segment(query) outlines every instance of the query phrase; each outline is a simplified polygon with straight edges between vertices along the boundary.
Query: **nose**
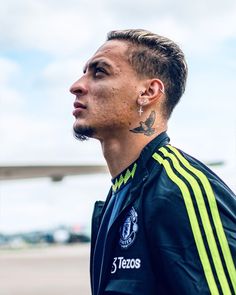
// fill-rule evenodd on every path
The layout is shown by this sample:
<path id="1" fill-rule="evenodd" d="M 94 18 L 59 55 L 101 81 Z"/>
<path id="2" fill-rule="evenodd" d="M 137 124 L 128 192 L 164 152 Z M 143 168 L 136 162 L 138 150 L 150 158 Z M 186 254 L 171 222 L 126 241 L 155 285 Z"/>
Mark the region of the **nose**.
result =
<path id="1" fill-rule="evenodd" d="M 71 87 L 70 88 L 70 92 L 75 95 L 78 96 L 79 94 L 79 96 L 83 95 L 87 93 L 87 87 L 86 87 L 84 82 L 83 81 L 82 76 L 80 79 L 73 83 Z"/>

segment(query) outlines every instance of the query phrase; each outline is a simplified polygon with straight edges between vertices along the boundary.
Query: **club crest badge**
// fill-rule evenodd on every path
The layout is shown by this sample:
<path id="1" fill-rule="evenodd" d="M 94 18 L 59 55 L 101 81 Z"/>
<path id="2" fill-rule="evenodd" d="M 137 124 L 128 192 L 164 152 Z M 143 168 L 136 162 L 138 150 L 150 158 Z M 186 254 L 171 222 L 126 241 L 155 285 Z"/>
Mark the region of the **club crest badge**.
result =
<path id="1" fill-rule="evenodd" d="M 135 239 L 137 231 L 138 231 L 138 225 L 137 223 L 138 219 L 138 215 L 133 206 L 130 211 L 128 213 L 125 218 L 124 224 L 120 227 L 120 236 L 119 243 L 122 249 L 126 249 L 131 245 L 132 245 Z"/>

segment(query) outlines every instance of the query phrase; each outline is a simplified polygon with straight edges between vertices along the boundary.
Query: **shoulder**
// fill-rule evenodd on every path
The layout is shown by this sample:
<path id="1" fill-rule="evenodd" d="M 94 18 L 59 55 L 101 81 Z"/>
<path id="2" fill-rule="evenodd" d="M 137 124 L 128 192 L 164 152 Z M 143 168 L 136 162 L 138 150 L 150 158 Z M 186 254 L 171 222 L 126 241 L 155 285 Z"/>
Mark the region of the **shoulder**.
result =
<path id="1" fill-rule="evenodd" d="M 162 147 L 155 152 L 152 157 L 156 161 L 157 165 L 162 166 L 162 176 L 166 175 L 169 180 L 174 184 L 178 186 L 182 194 L 186 190 L 186 186 L 195 189 L 199 186 L 207 190 L 211 188 L 217 189 L 218 187 L 233 194 L 227 186 L 220 177 L 216 175 L 213 171 L 200 161 L 186 153 L 170 145 L 165 145 L 167 146 Z"/>
<path id="2" fill-rule="evenodd" d="M 150 216 L 149 222 L 153 222 L 153 220 L 157 220 L 167 227 L 174 227 L 178 224 L 180 228 L 191 222 L 191 226 L 196 226 L 204 220 L 208 222 L 209 216 L 217 216 L 217 221 L 220 214 L 223 219 L 224 224 L 227 216 L 227 220 L 234 222 L 235 218 L 232 213 L 236 211 L 236 199 L 234 194 L 214 172 L 198 160 L 180 150 L 169 145 L 167 145 L 157 150 L 152 156 L 155 161 L 157 166 L 153 168 L 153 179 L 149 189 L 148 196 L 146 200 L 145 208 L 148 216 Z M 157 174 L 155 171 L 159 171 Z"/>
<path id="3" fill-rule="evenodd" d="M 166 145 L 158 149 L 152 156 L 155 162 L 152 171 L 150 179 L 150 184 L 148 194 L 147 202 L 150 206 L 150 212 L 164 209 L 175 215 L 178 214 L 176 208 L 191 215 L 191 213 L 195 207 L 208 206 L 212 204 L 214 208 L 216 205 L 216 201 L 222 203 L 228 203 L 231 208 L 236 206 L 235 196 L 219 177 L 205 165 L 198 160 L 178 149 L 170 145 Z M 172 218 L 173 214 L 169 216 Z"/>
<path id="4" fill-rule="evenodd" d="M 219 201 L 227 202 L 228 201 L 235 205 L 236 200 L 235 195 L 219 176 L 218 176 L 210 169 L 200 161 L 184 152 L 170 145 L 167 145 L 157 150 L 152 156 L 160 170 L 160 176 L 155 175 L 156 181 L 155 185 L 158 192 L 158 186 L 162 185 L 161 193 L 168 194 L 170 193 L 170 189 L 186 198 L 190 195 L 199 199 L 202 194 L 206 197 L 211 199 L 215 198 Z M 154 170 L 154 176 L 155 174 L 155 168 Z"/>

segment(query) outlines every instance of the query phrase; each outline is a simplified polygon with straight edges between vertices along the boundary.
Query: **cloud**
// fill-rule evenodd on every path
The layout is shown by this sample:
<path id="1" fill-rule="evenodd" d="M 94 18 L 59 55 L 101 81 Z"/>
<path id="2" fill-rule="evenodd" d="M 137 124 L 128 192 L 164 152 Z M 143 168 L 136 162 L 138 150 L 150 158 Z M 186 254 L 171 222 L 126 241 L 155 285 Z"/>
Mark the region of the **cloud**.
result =
<path id="1" fill-rule="evenodd" d="M 13 75 L 19 72 L 19 67 L 17 63 L 9 59 L 4 58 L 0 58 L 0 69 L 1 67 L 0 76 L 0 83 L 4 83 L 8 82 L 8 81 L 11 77 Z"/>
<path id="2" fill-rule="evenodd" d="M 22 150 L 25 142 L 32 141 L 27 145 L 43 151 L 41 139 L 50 151 L 57 146 L 64 148 L 72 143 L 70 139 L 73 120 L 71 113 L 74 98 L 69 93 L 69 87 L 81 74 L 84 63 L 103 41 L 107 31 L 114 28 L 143 27 L 170 37 L 179 43 L 191 58 L 190 63 L 194 63 L 194 56 L 205 55 L 207 60 L 220 53 L 222 41 L 235 39 L 236 33 L 235 15 L 236 9 L 236 4 L 230 0 L 223 2 L 210 0 L 191 3 L 187 0 L 173 1 L 158 1 L 150 0 L 137 4 L 134 0 L 124 1 L 104 0 L 99 3 L 90 3 L 72 0 L 55 2 L 55 0 L 39 1 L 22 0 L 20 1 L 10 0 L 1 4 L 0 17 L 2 25 L 0 29 L 1 37 L 0 43 L 3 49 L 20 52 L 27 51 L 43 51 L 49 53 L 49 60 L 41 67 L 35 69 L 32 62 L 27 69 L 23 61 L 20 65 L 11 59 L 0 59 L 1 104 L 1 132 L 13 149 L 17 141 Z M 216 60 L 212 59 L 212 64 L 208 63 L 208 69 L 196 74 L 191 73 L 187 94 L 192 97 L 185 100 L 180 116 L 184 110 L 188 108 L 188 113 L 201 113 L 201 118 L 208 118 L 222 109 L 232 115 L 234 102 L 233 97 L 228 89 L 232 89 L 234 85 L 234 76 L 228 77 L 219 90 L 214 85 L 220 85 L 222 69 L 227 67 L 219 64 L 220 70 L 211 74 L 211 67 Z M 216 103 L 215 99 L 224 96 L 226 104 Z M 230 59 L 227 62 L 233 74 L 235 67 Z M 9 130 L 22 130 L 15 135 L 9 134 Z M 62 138 L 68 138 L 65 142 L 58 139 L 59 131 Z M 206 111 L 211 107 L 211 115 Z M 22 85 L 26 85 L 26 89 L 22 89 Z M 9 148 L 6 154 L 10 156 Z M 204 101 L 203 94 L 207 96 Z M 49 152 L 51 157 L 54 152 Z M 37 59 L 37 53 L 34 58 Z"/>
<path id="3" fill-rule="evenodd" d="M 67 58 L 59 59 L 47 64 L 47 65 L 42 71 L 42 75 L 41 73 L 42 79 L 44 84 L 50 84 L 51 87 L 55 85 L 56 87 L 60 86 L 65 89 L 69 90 L 69 88 L 70 84 L 82 75 L 82 71 L 85 61 L 83 55 L 82 57 L 78 56 L 77 58 Z"/>
<path id="4" fill-rule="evenodd" d="M 64 1 L 34 1 L 26 0 L 18 1 L 10 0 L 6 3 L 2 4 L 2 8 L 0 13 L 1 25 L 0 31 L 1 37 L 0 44 L 2 48 L 9 49 L 11 48 L 16 49 L 22 48 L 35 49 L 45 51 L 51 54 L 68 54 L 85 48 L 91 39 L 91 35 L 102 27 L 104 20 L 102 11 L 100 10 L 101 19 L 95 28 L 93 21 L 95 17 L 99 17 L 99 11 L 96 10 L 96 5 L 89 12 L 89 5 L 82 1 L 69 1 L 65 3 Z"/>
<path id="5" fill-rule="evenodd" d="M 17 106 L 18 108 L 22 100 L 21 95 L 19 94 L 15 88 L 15 82 L 21 71 L 19 65 L 15 62 L 9 59 L 4 58 L 0 58 L 0 86 L 1 84 L 0 93 L 0 99 L 2 107 L 3 103 L 9 110 L 10 107 L 13 108 Z M 3 112 L 3 106 L 2 108 L 1 106 L 0 112 Z"/>
<path id="6" fill-rule="evenodd" d="M 126 1 L 104 0 L 100 1 L 70 0 L 65 1 L 47 0 L 36 1 L 28 0 L 9 0 L 1 2 L 0 17 L 0 43 L 2 55 L 0 59 L 0 96 L 1 106 L 0 111 L 1 163 L 69 163 L 104 163 L 99 142 L 92 140 L 82 143 L 76 142 L 72 134 L 73 118 L 71 114 L 74 97 L 69 92 L 69 87 L 81 74 L 84 63 L 105 39 L 107 32 L 114 29 L 135 28 L 144 28 L 169 37 L 181 45 L 189 60 L 190 72 L 187 92 L 171 118 L 169 132 L 172 139 L 172 143 L 203 160 L 232 160 L 235 154 L 235 145 L 231 142 L 235 133 L 234 120 L 235 105 L 234 86 L 235 82 L 236 12 L 236 2 L 232 0 L 219 1 L 207 0 L 192 1 L 184 0 L 150 0 L 139 2 L 132 0 Z M 18 226 L 22 228 L 34 223 L 32 217 L 45 214 L 46 226 L 54 222 L 53 216 L 57 216 L 56 220 L 73 221 L 71 216 L 87 220 L 92 208 L 92 202 L 100 196 L 104 198 L 109 184 L 105 189 L 99 187 L 105 180 L 94 175 L 94 179 L 77 178 L 59 185 L 56 192 L 50 189 L 54 184 L 42 184 L 40 179 L 36 185 L 29 188 L 29 182 L 20 182 L 14 187 L 13 183 L 1 183 L 1 196 L 4 202 L 3 224 L 1 228 L 15 228 L 22 215 L 29 216 Z M 52 197 L 59 214 L 49 209 L 52 205 L 50 201 Z M 33 214 L 24 213 L 23 209 L 28 203 Z M 72 196 L 70 200 L 64 199 L 65 195 Z M 24 196 L 28 198 L 21 207 Z"/>
<path id="7" fill-rule="evenodd" d="M 72 128 L 74 120 L 72 113 L 74 97 L 69 92 L 69 87 L 78 77 L 81 73 L 83 63 L 78 59 L 59 59 L 53 61 L 40 69 L 32 69 L 32 73 L 12 60 L 0 58 L 1 73 L 0 80 L 1 84 L 0 95 L 1 104 L 0 115 L 0 126 L 1 144 L 0 163 L 36 163 L 71 162 L 90 163 L 94 162 L 99 163 L 104 162 L 98 142 L 90 141 L 79 145 L 79 153 L 77 143 L 73 136 Z M 20 89 L 20 86 L 28 81 L 26 89 Z"/>
<path id="8" fill-rule="evenodd" d="M 192 50 L 205 50 L 207 46 L 213 49 L 215 45 L 220 43 L 228 38 L 235 37 L 236 33 L 236 22 L 235 17 L 236 9 L 236 5 L 235 1 L 231 0 L 222 1 L 204 0 L 194 2 L 185 0 L 176 1 L 172 0 L 166 1 L 158 1 L 150 0 L 138 3 L 134 0 L 126 1 L 111 1 L 105 0 L 97 2 L 76 1 L 72 0 L 64 1 L 49 0 L 51 1 L 9 0 L 6 2 L 2 3 L 0 12 L 1 26 L 0 30 L 1 38 L 0 44 L 2 48 L 28 48 L 35 49 L 47 52 L 51 54 L 65 55 L 79 53 L 83 52 L 88 46 L 92 46 L 105 39 L 105 33 L 111 29 L 133 27 L 143 27 L 171 37 L 175 40 L 185 44 Z"/>
<path id="9" fill-rule="evenodd" d="M 107 1 L 107 5 L 114 19 L 114 22 L 119 24 L 123 28 L 131 25 L 138 27 L 143 27 L 160 34 L 168 36 L 174 40 L 181 43 L 186 48 L 192 52 L 206 51 L 206 49 L 213 50 L 223 42 L 229 38 L 236 38 L 236 21 L 235 17 L 236 11 L 236 4 L 234 0 L 218 1 L 210 0 L 190 1 L 184 0 L 176 1 L 172 0 L 164 1 L 158 1 L 152 0 L 141 2 L 137 5 L 136 0 L 124 1 L 119 1 L 119 6 L 115 0 Z M 122 14 L 122 22 L 119 21 Z"/>

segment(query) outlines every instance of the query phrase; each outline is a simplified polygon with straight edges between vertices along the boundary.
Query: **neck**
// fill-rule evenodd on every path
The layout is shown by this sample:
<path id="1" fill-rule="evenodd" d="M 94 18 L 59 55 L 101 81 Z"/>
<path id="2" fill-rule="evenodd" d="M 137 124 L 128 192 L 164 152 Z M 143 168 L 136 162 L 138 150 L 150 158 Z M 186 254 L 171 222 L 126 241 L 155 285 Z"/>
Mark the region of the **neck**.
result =
<path id="1" fill-rule="evenodd" d="M 103 154 L 108 166 L 110 173 L 113 178 L 115 177 L 136 160 L 137 160 L 141 152 L 146 145 L 157 136 L 161 133 L 166 130 L 166 125 L 161 127 L 162 128 L 157 128 L 155 133 L 151 136 L 147 136 L 142 134 L 136 134 L 129 131 L 122 135 L 110 137 L 99 141 L 101 142 Z"/>

